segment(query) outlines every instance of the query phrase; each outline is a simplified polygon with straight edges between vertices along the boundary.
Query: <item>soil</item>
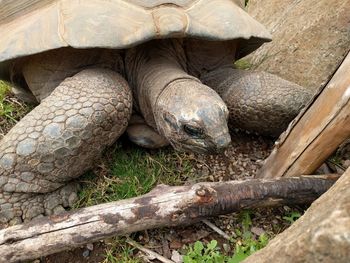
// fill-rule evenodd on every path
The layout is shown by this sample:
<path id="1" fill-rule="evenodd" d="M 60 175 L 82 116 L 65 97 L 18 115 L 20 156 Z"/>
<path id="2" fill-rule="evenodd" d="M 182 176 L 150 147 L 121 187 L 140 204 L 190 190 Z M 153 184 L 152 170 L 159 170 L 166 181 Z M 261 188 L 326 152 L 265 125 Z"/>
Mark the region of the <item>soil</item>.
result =
<path id="1" fill-rule="evenodd" d="M 190 158 L 194 160 L 194 173 L 200 175 L 202 181 L 222 181 L 242 179 L 253 177 L 262 165 L 264 160 L 269 154 L 273 146 L 273 140 L 250 134 L 236 132 L 232 134 L 232 144 L 223 154 L 210 156 L 194 154 Z M 181 253 L 183 246 L 199 240 L 206 242 L 214 239 L 218 240 L 221 247 L 225 246 L 229 251 L 233 246 L 227 246 L 228 241 L 219 235 L 203 223 L 199 223 L 191 226 L 166 229 L 158 229 L 145 231 L 133 234 L 133 239 L 142 245 L 170 259 L 172 252 L 177 251 Z M 279 233 L 288 227 L 289 223 L 282 218 L 287 213 L 291 211 L 298 211 L 302 214 L 306 207 L 295 207 L 291 208 L 287 206 L 283 207 L 256 210 L 251 213 L 252 226 L 251 230 L 257 238 L 261 233 L 266 233 L 271 237 Z M 108 246 L 104 241 L 93 244 L 93 249 L 91 252 L 85 247 L 52 255 L 42 259 L 41 262 L 63 263 L 72 262 L 102 262 L 105 258 L 106 250 Z M 240 228 L 241 221 L 239 214 L 236 213 L 208 219 L 214 224 L 230 236 L 235 236 L 234 229 Z M 144 258 L 142 261 L 147 262 Z"/>
<path id="2" fill-rule="evenodd" d="M 254 177 L 273 147 L 273 139 L 235 131 L 232 134 L 232 144 L 225 152 L 219 155 L 206 155 L 190 154 L 189 158 L 193 161 L 193 173 L 202 181 L 222 181 L 235 180 Z M 176 251 L 182 254 L 184 245 L 190 244 L 198 240 L 208 242 L 213 239 L 218 240 L 220 246 L 229 254 L 234 246 L 233 244 L 227 245 L 228 241 L 219 235 L 202 222 L 191 226 L 150 230 L 132 234 L 132 238 L 142 245 L 168 258 Z M 297 211 L 301 213 L 308 207 L 285 207 L 255 210 L 250 213 L 252 224 L 251 231 L 257 239 L 262 233 L 266 233 L 270 238 L 281 232 L 289 226 L 289 222 L 282 218 L 292 211 Z M 117 244 L 109 240 L 104 240 L 86 246 L 48 256 L 34 261 L 35 263 L 42 262 L 53 263 L 106 262 L 106 251 Z M 218 227 L 231 237 L 236 237 L 235 230 L 241 228 L 242 221 L 239 213 L 235 213 L 208 219 L 209 221 Z M 322 169 L 325 173 L 332 171 L 341 173 L 344 169 L 350 166 L 350 141 L 343 144 L 335 154 L 336 158 L 331 159 L 329 166 Z M 14 124 L 0 119 L 0 139 L 10 128 Z M 144 254 L 134 250 L 135 257 L 142 257 L 144 262 L 158 262 L 145 259 Z M 25 109 L 22 114 L 18 114 L 18 119 L 25 114 Z M 11 101 L 15 99 L 12 95 L 7 98 Z M 128 147 L 128 143 L 123 143 L 124 147 Z M 18 104 L 21 108 L 23 104 Z M 190 181 L 186 183 L 194 183 Z"/>

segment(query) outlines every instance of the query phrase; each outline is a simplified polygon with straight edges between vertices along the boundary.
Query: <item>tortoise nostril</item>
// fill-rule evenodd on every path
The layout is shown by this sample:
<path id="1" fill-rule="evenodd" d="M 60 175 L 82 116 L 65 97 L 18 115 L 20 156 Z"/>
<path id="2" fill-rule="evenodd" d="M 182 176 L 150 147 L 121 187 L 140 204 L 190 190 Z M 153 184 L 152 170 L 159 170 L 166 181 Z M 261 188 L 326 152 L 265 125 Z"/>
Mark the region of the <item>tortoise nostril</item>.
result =
<path id="1" fill-rule="evenodd" d="M 217 152 L 220 152 L 224 150 L 229 146 L 231 142 L 231 138 L 229 134 L 227 133 L 228 134 L 224 134 L 214 139 L 214 142 L 216 149 Z"/>

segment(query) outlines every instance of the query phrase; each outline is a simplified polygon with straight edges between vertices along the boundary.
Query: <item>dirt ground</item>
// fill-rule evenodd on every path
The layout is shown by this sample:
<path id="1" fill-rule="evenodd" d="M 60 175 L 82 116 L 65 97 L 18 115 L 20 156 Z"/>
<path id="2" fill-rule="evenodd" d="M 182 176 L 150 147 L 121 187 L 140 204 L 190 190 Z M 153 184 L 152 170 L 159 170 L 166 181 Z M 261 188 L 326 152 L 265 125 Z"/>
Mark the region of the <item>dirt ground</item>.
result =
<path id="1" fill-rule="evenodd" d="M 209 156 L 193 154 L 194 166 L 194 172 L 201 176 L 201 181 L 222 181 L 242 179 L 253 177 L 262 165 L 263 161 L 271 151 L 273 144 L 273 140 L 254 135 L 250 135 L 243 133 L 234 133 L 232 136 L 232 144 L 223 154 Z M 208 242 L 213 239 L 218 240 L 220 247 L 224 247 L 227 250 L 232 250 L 232 246 L 228 245 L 228 241 L 214 231 L 202 222 L 191 226 L 166 229 L 158 229 L 145 231 L 133 234 L 132 237 L 135 241 L 167 258 L 171 258 L 174 251 L 181 251 L 184 245 L 190 244 L 198 240 Z M 285 207 L 261 209 L 252 211 L 251 216 L 252 226 L 251 230 L 256 238 L 264 232 L 271 238 L 288 227 L 291 224 L 282 218 L 291 211 L 296 211 L 302 213 L 308 207 Z M 41 262 L 59 263 L 76 262 L 109 262 L 106 258 L 106 252 L 110 248 L 112 241 L 108 240 L 91 244 L 88 246 L 60 253 L 41 259 Z M 236 237 L 235 229 L 239 228 L 241 223 L 240 213 L 235 213 L 208 219 L 214 224 L 230 236 Z M 139 257 L 143 255 L 134 250 L 135 256 Z M 160 262 L 158 261 L 148 261 L 142 258 L 141 262 Z"/>
<path id="2" fill-rule="evenodd" d="M 210 156 L 193 154 L 189 155 L 193 169 L 192 173 L 201 181 L 222 181 L 235 180 L 253 177 L 262 165 L 264 159 L 269 155 L 275 140 L 241 132 L 232 132 L 232 144 L 223 154 Z M 229 242 L 202 222 L 194 225 L 181 227 L 150 230 L 132 234 L 131 238 L 145 247 L 150 249 L 167 258 L 171 258 L 175 252 L 184 253 L 183 247 L 201 239 L 205 244 L 214 239 L 218 241 L 219 245 L 226 253 L 231 254 L 235 244 Z M 132 258 L 139 258 L 141 262 L 158 262 L 154 260 L 150 260 L 137 250 L 125 244 L 125 239 L 108 239 L 68 251 L 66 251 L 36 260 L 34 262 L 70 263 L 81 262 L 126 262 L 117 260 L 115 256 L 120 252 L 120 247 L 127 247 L 126 249 L 132 252 Z M 284 217 L 293 212 L 302 214 L 307 207 L 285 207 L 261 209 L 249 212 L 251 223 L 250 230 L 256 240 L 263 234 L 267 234 L 270 239 L 287 228 L 290 224 Z M 208 219 L 208 220 L 235 240 L 236 244 L 241 242 L 236 232 L 242 225 L 242 216 L 239 212 Z M 350 166 L 350 142 L 340 148 L 328 162 L 328 166 L 321 169 L 319 173 L 335 172 L 342 173 L 344 169 Z M 0 120 L 0 139 L 11 127 L 15 123 L 9 123 L 4 120 Z M 15 98 L 10 95 L 7 99 L 12 103 Z M 129 143 L 124 141 L 122 147 L 130 147 Z M 17 114 L 18 118 L 25 114 L 25 109 L 22 114 Z M 189 178 L 186 183 L 195 183 Z M 108 258 L 109 253 L 112 257 Z"/>

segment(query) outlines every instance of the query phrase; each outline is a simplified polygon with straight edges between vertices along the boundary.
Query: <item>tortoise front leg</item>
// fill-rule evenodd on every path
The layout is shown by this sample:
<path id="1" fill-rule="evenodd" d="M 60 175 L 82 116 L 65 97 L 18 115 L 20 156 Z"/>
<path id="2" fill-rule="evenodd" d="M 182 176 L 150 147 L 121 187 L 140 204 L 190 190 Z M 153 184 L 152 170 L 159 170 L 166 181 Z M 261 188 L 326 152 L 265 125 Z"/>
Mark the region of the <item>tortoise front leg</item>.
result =
<path id="1" fill-rule="evenodd" d="M 65 80 L 45 99 L 16 125 L 11 130 L 0 142 L 0 222 L 9 222 L 16 223 L 22 220 L 29 220 L 41 214 L 50 214 L 59 210 L 61 206 L 71 205 L 75 198 L 76 186 L 63 186 L 69 181 L 81 175 L 93 166 L 95 161 L 106 147 L 114 142 L 126 129 L 131 112 L 131 92 L 126 81 L 117 73 L 104 69 L 86 69 Z"/>
<path id="2" fill-rule="evenodd" d="M 131 118 L 128 126 L 126 131 L 129 138 L 132 142 L 139 146 L 150 149 L 155 149 L 167 146 L 169 144 L 168 140 L 157 132 L 154 128 L 148 125 L 144 119 L 139 115 L 133 114 Z"/>
<path id="3" fill-rule="evenodd" d="M 291 120 L 293 119 L 312 97 L 312 93 L 307 89 L 274 75 L 264 72 L 250 71 L 235 69 L 229 66 L 225 67 L 221 67 L 208 73 L 202 75 L 201 79 L 203 83 L 209 86 L 218 92 L 227 105 L 229 112 L 229 126 L 232 127 L 256 132 L 264 135 L 277 136 L 286 129 Z"/>

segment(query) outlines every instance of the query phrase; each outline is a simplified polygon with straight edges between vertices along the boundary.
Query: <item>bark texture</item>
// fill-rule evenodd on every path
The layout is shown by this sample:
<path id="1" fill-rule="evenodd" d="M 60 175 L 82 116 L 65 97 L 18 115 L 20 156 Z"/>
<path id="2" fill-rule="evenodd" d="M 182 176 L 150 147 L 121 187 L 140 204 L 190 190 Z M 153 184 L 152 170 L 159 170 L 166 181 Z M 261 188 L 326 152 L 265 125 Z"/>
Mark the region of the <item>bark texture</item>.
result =
<path id="1" fill-rule="evenodd" d="M 305 87 L 316 90 L 327 82 L 332 77 L 333 73 L 341 62 L 350 48 L 350 0 L 310 0 L 306 1 L 294 0 L 249 0 L 248 12 L 260 22 L 266 26 L 273 36 L 273 41 L 264 45 L 255 52 L 250 58 L 252 63 L 257 69 L 262 70 L 279 75 L 281 77 Z"/>
<path id="2" fill-rule="evenodd" d="M 140 197 L 90 207 L 71 212 L 67 212 L 60 215 L 37 219 L 27 224 L 14 226 L 0 231 L 0 262 L 14 262 L 36 258 L 109 237 L 157 227 L 172 226 L 193 223 L 205 217 L 228 213 L 248 208 L 271 206 L 279 204 L 286 204 L 311 202 L 327 190 L 339 176 L 321 176 L 290 178 L 283 178 L 276 180 L 262 180 L 254 179 L 243 181 L 237 181 L 214 183 L 201 183 L 190 186 L 171 187 L 165 186 L 159 186 L 148 194 Z"/>
<path id="3" fill-rule="evenodd" d="M 328 84 L 307 108 L 293 122 L 285 133 L 280 139 L 275 148 L 266 161 L 264 166 L 259 172 L 258 177 L 262 178 L 266 178 L 286 176 L 297 176 L 301 174 L 312 174 L 337 148 L 342 143 L 350 137 L 350 53 L 344 61 Z"/>
<path id="4" fill-rule="evenodd" d="M 333 186 L 333 187 L 312 204 L 305 214 L 288 229 L 275 238 L 263 249 L 254 254 L 244 261 L 244 263 L 253 263 L 257 262 L 262 263 L 269 262 L 280 263 L 308 263 L 327 262 L 348 263 L 350 258 L 350 167 Z"/>

